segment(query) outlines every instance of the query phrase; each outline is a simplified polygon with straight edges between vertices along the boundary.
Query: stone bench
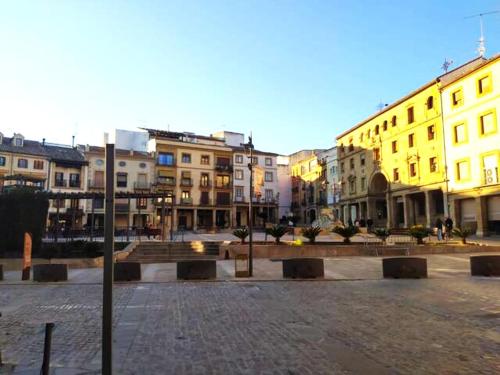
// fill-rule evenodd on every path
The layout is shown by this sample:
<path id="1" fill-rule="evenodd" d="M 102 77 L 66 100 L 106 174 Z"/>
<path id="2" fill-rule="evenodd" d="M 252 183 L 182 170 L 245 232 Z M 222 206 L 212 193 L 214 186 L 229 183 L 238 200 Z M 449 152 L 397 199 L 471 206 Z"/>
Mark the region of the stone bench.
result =
<path id="1" fill-rule="evenodd" d="M 482 255 L 480 256 L 471 256 L 470 258 L 471 276 L 500 276 L 500 255 Z"/>
<path id="2" fill-rule="evenodd" d="M 33 280 L 40 282 L 47 282 L 68 281 L 68 268 L 67 264 L 39 264 L 33 266 Z"/>
<path id="3" fill-rule="evenodd" d="M 211 279 L 216 279 L 216 260 L 185 260 L 183 261 L 177 261 L 177 279 L 188 280 Z"/>
<path id="4" fill-rule="evenodd" d="M 322 258 L 292 258 L 288 259 L 282 259 L 283 275 L 284 278 L 301 278 L 305 279 L 314 278 L 324 278 L 324 262 Z"/>
<path id="5" fill-rule="evenodd" d="M 425 258 L 409 257 L 396 257 L 392 258 L 383 258 L 383 278 L 395 278 L 399 279 L 414 278 L 427 278 L 427 262 Z"/>
<path id="6" fill-rule="evenodd" d="M 127 281 L 141 281 L 141 264 L 137 262 L 119 262 L 114 264 L 114 282 Z"/>

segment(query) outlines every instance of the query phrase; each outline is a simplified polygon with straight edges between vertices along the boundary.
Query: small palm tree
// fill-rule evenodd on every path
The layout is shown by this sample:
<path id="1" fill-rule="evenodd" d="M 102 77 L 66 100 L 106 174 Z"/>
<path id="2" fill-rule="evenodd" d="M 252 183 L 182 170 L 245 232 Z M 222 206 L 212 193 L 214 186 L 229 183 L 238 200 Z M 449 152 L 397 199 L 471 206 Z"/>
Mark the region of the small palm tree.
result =
<path id="1" fill-rule="evenodd" d="M 376 236 L 378 238 L 385 244 L 386 240 L 390 235 L 390 230 L 386 228 L 376 228 L 373 232 Z"/>
<path id="2" fill-rule="evenodd" d="M 240 239 L 242 244 L 246 243 L 245 242 L 246 237 L 249 235 L 249 232 L 247 227 L 241 227 L 243 228 L 239 228 L 233 231 L 233 235 L 239 238 Z"/>
<path id="3" fill-rule="evenodd" d="M 288 228 L 284 226 L 280 225 L 274 225 L 270 228 L 266 228 L 266 233 L 270 235 L 275 238 L 275 243 L 278 244 L 280 243 L 280 238 L 285 235 L 288 231 Z"/>
<path id="4" fill-rule="evenodd" d="M 462 242 L 462 244 L 466 244 L 466 238 L 472 234 L 473 234 L 473 230 L 469 228 L 465 228 L 461 229 L 457 227 L 452 230 L 452 234 L 461 238 Z"/>
<path id="5" fill-rule="evenodd" d="M 417 244 L 424 244 L 423 239 L 427 237 L 428 237 L 431 232 L 430 230 L 426 228 L 422 225 L 415 225 L 411 227 L 410 226 L 409 234 L 417 240 Z"/>
<path id="6" fill-rule="evenodd" d="M 351 243 L 350 238 L 354 236 L 355 234 L 359 233 L 359 228 L 351 225 L 352 226 L 345 226 L 347 227 L 340 226 L 336 226 L 333 230 L 334 233 L 338 234 L 344 238 L 344 243 Z"/>
<path id="7" fill-rule="evenodd" d="M 315 241 L 316 237 L 320 234 L 321 230 L 322 229 L 318 226 L 312 226 L 310 227 L 302 228 L 301 232 L 303 236 L 307 238 L 308 239 L 310 243 L 315 243 Z"/>

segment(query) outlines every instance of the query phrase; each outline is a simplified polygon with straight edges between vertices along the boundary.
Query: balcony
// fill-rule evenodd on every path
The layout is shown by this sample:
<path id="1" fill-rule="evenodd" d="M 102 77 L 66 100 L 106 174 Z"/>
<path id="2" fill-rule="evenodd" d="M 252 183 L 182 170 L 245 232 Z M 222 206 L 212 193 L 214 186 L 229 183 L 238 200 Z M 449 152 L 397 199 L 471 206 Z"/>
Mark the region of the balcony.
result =
<path id="1" fill-rule="evenodd" d="M 81 181 L 79 180 L 69 180 L 69 187 L 74 188 L 81 188 Z"/>
<path id="2" fill-rule="evenodd" d="M 183 187 L 191 187 L 193 186 L 192 179 L 190 178 L 182 178 L 180 182 L 180 186 Z"/>
<path id="3" fill-rule="evenodd" d="M 206 188 L 211 188 L 212 186 L 211 182 L 209 181 L 200 181 L 200 183 L 199 187 L 201 188 L 208 189 Z"/>
<path id="4" fill-rule="evenodd" d="M 63 179 L 56 179 L 54 182 L 54 187 L 67 187 L 67 180 Z"/>
<path id="5" fill-rule="evenodd" d="M 93 180 L 89 179 L 88 182 L 88 188 L 91 189 L 104 189 L 105 187 L 104 185 L 104 181 L 100 180 Z"/>
<path id="6" fill-rule="evenodd" d="M 163 203 L 162 202 L 162 198 L 157 198 L 153 199 L 153 204 L 158 207 L 162 207 Z M 167 198 L 169 197 L 165 198 L 165 206 L 168 207 L 172 204 L 172 198 Z"/>
<path id="7" fill-rule="evenodd" d="M 234 202 L 239 203 L 245 203 L 245 197 L 243 196 L 235 196 L 234 198 Z"/>
<path id="8" fill-rule="evenodd" d="M 227 206 L 231 205 L 230 199 L 228 198 L 217 198 L 216 203 L 217 206 Z"/>
<path id="9" fill-rule="evenodd" d="M 68 215 L 73 215 L 73 214 L 78 217 L 81 216 L 83 216 L 83 209 L 79 208 L 68 208 L 67 207 L 66 212 Z"/>
<path id="10" fill-rule="evenodd" d="M 215 170 L 219 172 L 223 172 L 232 173 L 233 171 L 233 166 L 231 165 L 216 164 L 215 166 Z"/>
<path id="11" fill-rule="evenodd" d="M 136 181 L 138 182 L 134 182 L 134 189 L 137 190 L 150 190 L 151 188 L 151 183 L 143 181 Z"/>
<path id="12" fill-rule="evenodd" d="M 193 204 L 193 200 L 192 197 L 187 197 L 189 198 L 180 198 L 180 204 L 183 205 L 191 205 Z"/>
<path id="13" fill-rule="evenodd" d="M 156 185 L 169 186 L 174 186 L 176 185 L 175 178 L 173 177 L 157 177 L 156 181 Z"/>
<path id="14" fill-rule="evenodd" d="M 128 212 L 129 208 L 128 203 L 115 203 L 115 212 L 120 213 Z"/>
<path id="15" fill-rule="evenodd" d="M 212 200 L 207 198 L 207 199 L 200 198 L 200 200 L 199 205 L 202 206 L 208 206 L 212 205 Z"/>
<path id="16" fill-rule="evenodd" d="M 484 169 L 483 173 L 484 179 L 484 184 L 487 185 L 498 184 L 499 180 L 498 171 L 498 167 L 493 167 L 495 168 L 490 168 Z"/>
<path id="17" fill-rule="evenodd" d="M 216 181 L 215 187 L 219 189 L 231 189 L 232 187 L 232 183 L 217 183 Z"/>

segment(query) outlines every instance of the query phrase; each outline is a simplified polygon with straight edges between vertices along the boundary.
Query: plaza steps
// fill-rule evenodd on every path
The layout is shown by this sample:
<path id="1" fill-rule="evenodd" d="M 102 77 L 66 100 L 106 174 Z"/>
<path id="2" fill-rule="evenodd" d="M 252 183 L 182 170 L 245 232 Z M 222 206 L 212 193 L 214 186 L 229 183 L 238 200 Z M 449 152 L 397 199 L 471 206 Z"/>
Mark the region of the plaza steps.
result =
<path id="1" fill-rule="evenodd" d="M 165 263 L 174 262 L 178 260 L 205 259 L 217 259 L 219 255 L 220 242 L 204 242 L 200 241 L 182 242 L 159 242 L 147 241 L 139 243 L 129 256 L 125 260 L 130 262 L 151 263 Z"/>

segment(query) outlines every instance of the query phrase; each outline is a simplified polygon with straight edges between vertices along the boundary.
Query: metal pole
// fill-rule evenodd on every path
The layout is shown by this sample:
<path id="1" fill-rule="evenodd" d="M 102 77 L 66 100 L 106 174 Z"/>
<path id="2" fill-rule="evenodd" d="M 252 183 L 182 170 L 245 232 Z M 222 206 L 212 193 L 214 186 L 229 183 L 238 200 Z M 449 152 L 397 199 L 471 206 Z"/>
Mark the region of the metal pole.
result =
<path id="1" fill-rule="evenodd" d="M 52 330 L 54 327 L 54 323 L 46 323 L 45 328 L 45 333 L 44 350 L 42 366 L 41 373 L 43 375 L 49 375 L 50 371 L 50 362 L 51 344 Z"/>
<path id="2" fill-rule="evenodd" d="M 91 221 L 90 236 L 90 240 L 93 241 L 94 235 L 94 229 L 95 221 L 94 214 L 95 198 L 93 197 L 91 201 Z"/>
<path id="3" fill-rule="evenodd" d="M 60 201 L 58 194 L 56 197 L 56 218 L 55 231 L 54 242 L 57 243 L 58 241 L 59 223 L 59 219 Z"/>
<path id="4" fill-rule="evenodd" d="M 162 199 L 161 219 L 162 228 L 161 231 L 162 242 L 166 241 L 165 240 L 165 202 L 166 204 L 165 199 L 166 199 L 165 194 L 163 194 Z"/>
<path id="5" fill-rule="evenodd" d="M 112 289 L 113 285 L 113 262 L 114 240 L 114 163 L 115 153 L 114 144 L 106 144 L 106 174 L 105 207 L 105 229 L 104 260 L 103 295 L 102 342 L 102 375 L 112 375 L 112 313 L 113 293 Z"/>
<path id="6" fill-rule="evenodd" d="M 249 276 L 252 277 L 253 275 L 253 194 L 253 153 L 253 149 L 252 138 L 250 135 L 249 139 L 250 157 L 249 167 L 250 171 L 250 188 L 249 211 Z"/>
<path id="7" fill-rule="evenodd" d="M 173 241 L 173 229 L 174 211 L 174 197 L 175 196 L 171 195 L 171 200 L 170 217 L 171 222 L 170 225 L 170 241 Z"/>
<path id="8" fill-rule="evenodd" d="M 130 206 L 131 199 L 132 198 L 128 197 L 127 206 L 127 222 L 126 237 L 126 241 L 129 242 L 130 238 L 129 230 L 130 226 Z"/>
<path id="9" fill-rule="evenodd" d="M 138 218 L 137 220 L 138 222 L 140 218 L 141 226 L 137 225 L 137 221 L 136 223 L 136 239 L 138 233 L 139 237 L 138 239 L 140 243 L 141 241 L 141 232 L 143 227 L 144 229 L 145 224 L 143 223 L 141 211 L 142 198 L 136 198 L 136 204 L 138 211 Z M 146 204 L 146 209 L 147 207 L 147 202 Z"/>

